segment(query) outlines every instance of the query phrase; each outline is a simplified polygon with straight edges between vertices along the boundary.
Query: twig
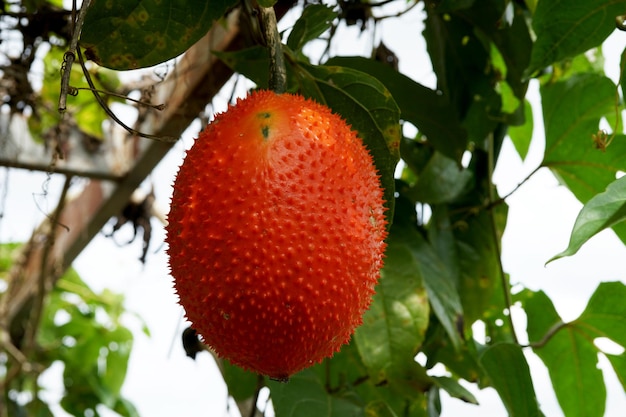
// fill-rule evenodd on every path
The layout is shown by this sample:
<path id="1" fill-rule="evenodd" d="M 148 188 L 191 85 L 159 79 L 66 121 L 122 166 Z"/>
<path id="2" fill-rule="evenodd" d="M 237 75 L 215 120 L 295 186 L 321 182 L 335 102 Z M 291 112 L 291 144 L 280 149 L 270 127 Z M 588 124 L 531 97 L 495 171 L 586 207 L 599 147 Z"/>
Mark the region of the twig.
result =
<path id="1" fill-rule="evenodd" d="M 403 10 L 399 12 L 394 14 L 377 17 L 372 17 L 375 22 L 391 18 L 398 18 L 405 14 L 409 12 L 418 4 L 419 4 L 419 1 L 414 1 L 414 3 Z M 384 3 L 373 5 L 371 6 L 373 7 L 382 5 L 387 2 L 382 2 Z"/>
<path id="2" fill-rule="evenodd" d="M 78 46 L 78 42 L 87 10 L 90 4 L 91 0 L 84 0 L 77 18 L 72 20 L 73 25 L 72 32 L 72 37 L 69 48 L 64 55 L 64 61 L 62 67 L 61 89 L 60 93 L 58 109 L 60 113 L 64 113 L 67 106 L 67 94 L 75 95 L 78 89 L 69 85 L 72 66 L 78 56 L 82 71 L 96 100 L 108 116 L 132 135 L 154 140 L 170 143 L 177 141 L 177 138 L 165 136 L 152 135 L 140 132 L 128 126 L 117 117 L 106 104 L 100 95 L 98 90 L 95 86 L 87 69 L 81 52 Z M 161 109 L 165 105 L 158 105 L 154 108 Z M 115 93 L 107 93 L 105 94 L 115 95 Z M 73 8 L 75 11 L 75 1 Z"/>
<path id="3" fill-rule="evenodd" d="M 521 181 L 511 191 L 505 195 L 495 200 L 490 202 L 485 208 L 489 209 L 503 202 L 516 192 L 520 188 L 533 176 L 542 168 L 545 166 L 539 165 Z"/>
<path id="4" fill-rule="evenodd" d="M 564 321 L 559 321 L 552 326 L 538 342 L 530 343 L 526 345 L 522 345 L 521 347 L 530 347 L 534 349 L 541 348 L 546 345 L 555 334 L 562 329 L 568 326 L 568 323 L 562 322 Z"/>
<path id="5" fill-rule="evenodd" d="M 0 379 L 0 416 L 9 416 L 7 399 L 10 385 L 14 378 L 24 373 L 29 373 L 34 371 L 41 372 L 42 370 L 30 363 L 24 355 L 12 342 L 8 331 L 4 327 L 0 331 L 0 346 L 14 362 L 15 364 L 11 366 L 11 362 L 7 360 L 6 365 L 5 377 Z"/>
<path id="6" fill-rule="evenodd" d="M 164 110 L 166 106 L 164 103 L 160 104 L 154 104 L 132 98 L 125 95 L 114 92 L 95 89 L 98 93 L 119 98 L 133 102 L 139 105 L 149 107 L 154 109 L 160 111 Z M 72 90 L 79 91 L 81 90 L 86 91 L 94 91 L 93 89 L 85 87 L 71 87 Z"/>
<path id="7" fill-rule="evenodd" d="M 96 100 L 107 115 L 128 132 L 133 135 L 149 139 L 170 143 L 176 142 L 178 138 L 167 136 L 162 136 L 147 134 L 136 130 L 130 127 L 120 120 L 106 104 L 95 86 L 87 69 L 80 49 L 78 49 L 77 54 L 83 73 L 92 93 Z"/>
<path id="8" fill-rule="evenodd" d="M 74 12 L 76 8 L 75 1 L 73 6 L 72 27 L 72 36 L 68 51 L 66 51 L 64 55 L 62 69 L 61 86 L 59 99 L 58 110 L 60 113 L 64 113 L 66 109 L 67 99 L 70 89 L 69 85 L 72 66 L 75 60 L 78 43 L 82 29 L 87 10 L 89 8 L 91 0 L 83 0 L 80 10 L 76 19 L 74 19 Z"/>

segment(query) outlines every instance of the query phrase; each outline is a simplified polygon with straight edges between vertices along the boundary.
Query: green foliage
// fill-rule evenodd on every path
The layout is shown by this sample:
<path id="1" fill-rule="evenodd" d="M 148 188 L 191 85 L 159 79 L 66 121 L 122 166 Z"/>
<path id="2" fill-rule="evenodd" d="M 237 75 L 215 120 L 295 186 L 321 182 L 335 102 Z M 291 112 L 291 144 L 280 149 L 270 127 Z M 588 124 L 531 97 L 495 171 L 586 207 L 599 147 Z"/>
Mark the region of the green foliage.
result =
<path id="1" fill-rule="evenodd" d="M 626 5 L 626 1 L 578 0 L 557 0 L 553 1 L 539 1 L 533 17 L 533 28 L 538 37 L 533 45 L 531 61 L 526 71 L 530 75 L 556 62 L 582 53 L 602 43 L 615 28 L 615 18 L 624 12 Z"/>
<path id="2" fill-rule="evenodd" d="M 508 134 L 515 147 L 516 150 L 522 159 L 525 159 L 528 153 L 532 139 L 533 129 L 533 119 L 532 108 L 529 102 L 525 100 L 524 107 L 524 111 L 525 123 L 519 126 L 511 126 L 508 130 Z"/>
<path id="3" fill-rule="evenodd" d="M 340 2 L 336 5 L 308 4 L 292 27 L 283 46 L 289 92 L 299 93 L 329 106 L 357 131 L 374 158 L 385 192 L 390 230 L 385 264 L 372 304 L 351 342 L 333 357 L 292 377 L 288 383 L 267 381 L 224 362 L 222 372 L 231 396 L 238 402 L 253 399 L 262 385 L 268 386 L 276 416 L 440 416 L 440 390 L 469 403 L 478 404 L 473 394 L 459 380 L 495 389 L 510 416 L 542 416 L 525 355 L 535 353 L 546 366 L 565 417 L 601 417 L 605 412 L 606 388 L 597 355 L 605 355 L 626 390 L 626 354 L 603 353 L 594 343 L 602 337 L 626 347 L 626 286 L 614 282 L 601 284 L 578 319 L 565 324 L 547 294 L 524 289 L 513 297 L 501 259 L 501 242 L 507 220 L 507 202 L 497 194 L 492 178 L 504 140 L 510 139 L 523 160 L 532 144 L 535 121 L 526 93 L 531 80 L 539 85 L 544 127 L 545 152 L 538 168 L 548 168 L 584 205 L 574 226 L 568 248 L 552 259 L 573 255 L 595 234 L 610 227 L 626 243 L 625 178 L 615 179 L 626 170 L 626 144 L 621 113 L 625 88 L 623 62 L 619 84 L 606 77 L 601 45 L 614 28 L 616 15 L 625 14 L 626 0 L 526 0 L 426 0 L 423 36 L 437 82 L 436 88 L 425 87 L 386 62 L 363 56 L 333 56 L 329 47 L 322 56 L 311 57 L 310 42 L 333 36 L 341 25 L 361 21 L 363 30 L 372 24 L 377 5 L 361 2 Z M 123 415 L 137 414 L 120 392 L 133 339 L 121 323 L 122 299 L 107 292 L 94 294 L 72 273 L 61 280 L 49 299 L 38 340 L 43 364 L 64 361 L 66 394 L 62 404 L 69 411 L 79 415 L 101 403 Z M 81 45 L 92 59 L 104 66 L 117 69 L 139 68 L 158 64 L 181 54 L 236 3 L 228 0 L 196 1 L 137 0 L 130 2 L 94 1 L 83 27 Z M 231 69 L 267 89 L 271 63 L 256 20 L 240 23 L 252 31 L 240 47 L 214 53 Z M 70 112 L 82 130 L 100 139 L 104 115 L 88 94 L 70 100 Z M 54 48 L 45 58 L 46 69 L 40 98 L 43 109 L 54 109 L 58 79 L 54 72 L 62 63 L 62 54 Z M 514 300 L 526 312 L 528 347 L 517 342 L 525 330 L 514 326 L 509 313 Z M 33 119 L 32 130 L 43 134 L 60 123 L 57 117 L 42 111 Z M 99 70 L 102 89 L 115 89 L 116 77 Z M 47 405 L 34 398 L 27 410 L 47 415 Z M 403 137 L 403 124 L 417 128 L 415 137 Z M 71 85 L 83 86 L 82 74 L 73 70 Z M 476 323 L 486 328 L 484 340 L 473 333 Z M 42 2 L 30 1 L 24 4 L 28 11 Z M 70 319 L 60 324 L 54 318 L 66 314 Z M 434 369 L 445 369 L 446 375 L 435 375 Z M 611 132 L 600 129 L 607 121 Z M 273 0 L 260 3 L 272 7 Z"/>
<path id="4" fill-rule="evenodd" d="M 518 344 L 502 343 L 488 347 L 480 356 L 480 362 L 501 398 L 508 412 L 510 417 L 536 417 L 541 415 L 537 403 L 528 365 L 524 357 L 522 350 Z"/>
<path id="5" fill-rule="evenodd" d="M 65 391 L 60 405 L 70 414 L 80 416 L 90 414 L 99 416 L 97 406 L 102 405 L 126 417 L 139 416 L 132 403 L 125 399 L 121 394 L 133 341 L 133 333 L 120 322 L 126 313 L 123 304 L 123 296 L 105 290 L 99 294 L 94 292 L 85 284 L 74 270 L 70 269 L 58 281 L 55 287 L 46 299 L 36 340 L 36 353 L 32 361 L 43 369 L 59 361 L 64 365 L 63 384 Z M 0 277 L 4 279 L 6 274 L 22 245 L 4 243 L 0 248 Z M 31 415 L 50 415 L 49 406 L 38 397 L 26 404 L 15 404 L 20 413 Z M 38 387 L 38 374 L 24 374 L 11 383 L 14 390 L 28 386 Z"/>
<path id="6" fill-rule="evenodd" d="M 413 358 L 423 342 L 428 322 L 429 310 L 426 291 L 416 260 L 402 237 L 395 237 L 402 232 L 392 227 L 388 254 L 379 284 L 370 309 L 365 313 L 363 325 L 355 332 L 354 339 L 362 360 L 368 370 L 369 375 L 375 382 L 388 381 L 395 378 L 403 378 L 407 370 L 415 365 Z"/>
<path id="7" fill-rule="evenodd" d="M 599 353 L 604 354 L 594 343 L 597 338 L 605 337 L 622 346 L 626 345 L 626 325 L 623 318 L 626 313 L 626 307 L 623 301 L 626 296 L 626 285 L 616 282 L 605 282 L 599 286 L 592 296 L 586 308 L 579 318 L 569 323 L 564 323 L 557 313 L 550 299 L 542 292 L 534 293 L 528 290 L 520 295 L 528 318 L 528 336 L 534 351 L 547 366 L 559 402 L 566 416 L 604 416 L 606 393 L 602 372 L 597 367 Z M 622 356 L 609 356 L 616 372 L 622 382 L 625 378 Z"/>
<path id="8" fill-rule="evenodd" d="M 61 48 L 52 47 L 43 60 L 44 70 L 43 83 L 38 99 L 38 106 L 34 111 L 34 115 L 28 119 L 30 131 L 37 139 L 42 140 L 53 130 L 57 129 L 62 132 L 66 132 L 62 126 L 63 115 L 57 111 L 59 96 L 59 69 L 63 66 L 64 52 Z M 66 113 L 72 116 L 80 130 L 89 137 L 99 140 L 103 140 L 103 123 L 108 117 L 106 113 L 95 100 L 91 92 L 87 90 L 77 90 L 77 95 L 68 97 L 68 106 Z M 93 70 L 92 75 L 96 88 L 101 90 L 114 91 L 119 87 L 120 83 L 115 72 L 101 68 Z M 70 75 L 70 86 L 79 89 L 85 89 L 90 88 L 79 65 L 73 65 Z M 114 97 L 104 97 L 108 102 L 121 101 Z"/>
<path id="9" fill-rule="evenodd" d="M 287 46 L 294 51 L 301 51 L 305 44 L 315 39 L 331 28 L 331 21 L 337 17 L 337 13 L 329 7 L 322 4 L 311 4 L 304 8 L 301 16 L 294 26 L 287 40 Z"/>
<path id="10" fill-rule="evenodd" d="M 437 92 L 425 87 L 383 63 L 363 57 L 332 57 L 319 67 L 309 65 L 302 49 L 305 43 L 326 30 L 333 15 L 322 6 L 305 12 L 287 41 L 289 90 L 299 91 L 335 108 L 362 134 L 373 129 L 353 121 L 361 119 L 378 126 L 376 137 L 385 137 L 383 126 L 393 123 L 393 113 L 376 123 L 375 102 L 386 103 L 388 99 L 366 100 L 376 78 L 384 87 L 381 97 L 392 96 L 399 109 L 399 118 L 418 127 L 418 137 L 401 139 L 398 146 L 405 167 L 395 187 L 396 206 L 385 267 L 371 307 L 348 348 L 316 368 L 349 369 L 345 359 L 359 353 L 358 370 L 346 380 L 367 382 L 341 385 L 339 392 L 330 388 L 333 384 L 306 370 L 286 385 L 269 384 L 277 415 L 293 415 L 311 410 L 327 415 L 339 412 L 373 415 L 439 415 L 440 407 L 438 389 L 470 402 L 477 400 L 457 382 L 457 377 L 495 388 L 511 416 L 541 416 L 527 362 L 507 319 L 509 283 L 500 261 L 500 240 L 506 224 L 507 209 L 490 182 L 500 147 L 508 133 L 522 159 L 528 154 L 533 134 L 532 108 L 525 98 L 529 74 L 552 64 L 553 77 L 542 79 L 541 92 L 545 123 L 546 149 L 543 163 L 583 202 L 590 201 L 581 216 L 586 233 L 575 230 L 573 237 L 579 247 L 593 234 L 622 220 L 619 181 L 595 198 L 614 181 L 616 172 L 623 169 L 624 140 L 618 131 L 601 150 L 594 146 L 593 136 L 605 140 L 598 127 L 602 117 L 616 125 L 616 86 L 602 73 L 601 57 L 575 56 L 605 39 L 607 32 L 587 34 L 594 13 L 606 7 L 586 3 L 574 11 L 552 16 L 554 21 L 565 21 L 578 12 L 583 18 L 580 25 L 587 47 L 542 22 L 547 4 L 528 2 L 526 8 L 503 1 L 482 1 L 441 2 L 427 10 L 425 37 L 438 82 Z M 546 337 L 541 345 L 532 345 L 550 370 L 555 390 L 567 417 L 603 414 L 604 386 L 596 364 L 597 347 L 577 331 L 567 337 L 561 332 L 549 333 L 560 322 L 552 306 L 538 293 L 524 302 L 529 318 L 529 338 Z M 268 62 L 260 46 L 220 55 L 230 67 L 266 87 Z M 378 147 L 365 138 L 378 162 L 395 147 L 396 140 L 379 141 Z M 488 345 L 481 345 L 473 339 L 471 325 L 479 320 L 486 325 Z M 451 372 L 452 377 L 433 377 L 424 372 L 441 363 Z M 571 398 L 581 399 L 590 384 L 596 398 L 583 406 Z M 427 355 L 426 368 L 419 367 L 412 358 L 418 351 Z M 405 402 L 411 391 L 425 393 L 425 401 Z M 616 369 L 623 368 L 623 355 L 611 357 Z M 469 165 L 460 166 L 461 155 L 471 152 Z M 596 336 L 622 332 L 601 327 Z M 430 218 L 422 219 L 419 208 L 431 210 Z M 534 44 L 528 22 L 539 34 Z M 562 364 L 564 351 L 569 349 L 573 355 Z M 360 106 L 372 116 L 363 118 L 364 114 L 353 109 Z M 381 381 L 391 387 L 388 391 L 380 390 Z"/>
<path id="11" fill-rule="evenodd" d="M 458 161 L 466 147 L 467 133 L 455 117 L 455 113 L 446 99 L 435 91 L 427 88 L 380 62 L 361 57 L 333 57 L 326 64 L 353 68 L 368 73 L 381 81 L 393 96 L 400 109 L 402 119 L 415 125 L 429 144 L 446 156 Z"/>
<path id="12" fill-rule="evenodd" d="M 564 185 L 568 187 L 581 202 L 586 202 L 593 196 L 603 191 L 615 178 L 616 171 L 626 169 L 626 162 L 623 157 L 626 147 L 626 139 L 619 134 L 605 152 L 595 147 L 591 136 L 598 133 L 600 118 L 615 112 L 615 85 L 607 78 L 598 74 L 587 73 L 573 75 L 569 78 L 545 85 L 541 89 L 545 129 L 546 147 L 542 165 L 550 168 Z M 575 107 L 570 103 L 576 103 Z"/>

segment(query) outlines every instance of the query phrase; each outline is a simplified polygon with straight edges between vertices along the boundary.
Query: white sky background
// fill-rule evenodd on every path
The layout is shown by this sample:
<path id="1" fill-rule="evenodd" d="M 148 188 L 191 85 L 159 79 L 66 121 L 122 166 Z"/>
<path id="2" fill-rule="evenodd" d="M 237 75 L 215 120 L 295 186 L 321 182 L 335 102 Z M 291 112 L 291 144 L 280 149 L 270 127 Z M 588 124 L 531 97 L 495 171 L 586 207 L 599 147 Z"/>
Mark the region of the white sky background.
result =
<path id="1" fill-rule="evenodd" d="M 121 249 L 111 240 L 99 234 L 73 264 L 83 279 L 97 291 L 107 288 L 126 294 L 126 308 L 139 314 L 147 323 L 152 334 L 150 338 L 141 333 L 139 323 L 130 316 L 127 323 L 135 332 L 135 343 L 123 392 L 137 407 L 142 417 L 203 416 L 238 416 L 235 406 L 231 405 L 230 415 L 226 409 L 227 392 L 212 358 L 206 353 L 199 354 L 195 362 L 185 356 L 179 336 L 185 326 L 168 271 L 164 248 L 160 246 L 164 236 L 162 226 L 154 220 L 152 243 L 145 267 L 138 261 L 141 251 L 141 239 Z M 566 247 L 572 227 L 582 205 L 544 168 L 507 200 L 509 207 L 508 225 L 503 240 L 503 263 L 512 280 L 534 290 L 542 289 L 550 296 L 564 320 L 572 320 L 580 314 L 600 281 L 626 281 L 626 274 L 622 262 L 626 255 L 626 247 L 609 231 L 601 233 L 584 246 L 577 255 L 544 266 L 546 260 Z M 52 177 L 47 197 L 41 196 L 46 174 L 9 170 L 9 188 L 4 187 L 7 170 L 0 172 L 0 199 L 7 192 L 0 229 L 0 242 L 26 240 L 47 211 L 54 209 L 63 182 L 62 178 Z M 430 87 L 434 87 L 435 79 L 425 48 L 421 10 L 420 6 L 400 19 L 390 19 L 379 26 L 376 39 L 383 33 L 383 40 L 400 58 L 400 71 Z M 508 193 L 540 163 L 543 155 L 544 141 L 536 83 L 531 83 L 529 98 L 534 105 L 535 135 L 527 160 L 522 163 L 509 140 L 505 141 L 494 179 L 501 195 Z M 154 184 L 158 204 L 166 213 L 174 176 L 187 148 L 191 145 L 200 127 L 196 122 L 152 174 L 149 181 Z M 493 390 L 487 389 L 479 392 L 468 385 L 480 400 L 481 406 L 468 405 L 443 395 L 443 417 L 505 416 L 506 412 Z M 536 392 L 545 414 L 550 417 L 562 416 L 551 387 L 547 371 L 534 355 L 528 354 Z M 340 42 L 333 42 L 333 54 L 370 54 L 373 35 L 353 27 L 344 31 Z M 626 44 L 626 32 L 616 32 L 605 44 L 606 68 L 612 78 L 617 81 L 620 54 Z M 607 417 L 622 417 L 626 404 L 626 396 L 612 371 L 607 374 L 608 392 Z M 58 399 L 62 368 L 58 365 L 42 377 L 50 389 L 42 394 Z M 223 111 L 230 91 L 226 90 L 216 102 L 216 111 Z M 122 243 L 131 237 L 132 227 L 125 226 L 116 240 Z M 524 318 L 519 309 L 513 317 L 523 331 Z M 280 29 L 288 29 L 284 19 Z M 602 361 L 603 368 L 607 370 L 607 361 Z M 58 409 L 58 416 L 67 415 Z"/>

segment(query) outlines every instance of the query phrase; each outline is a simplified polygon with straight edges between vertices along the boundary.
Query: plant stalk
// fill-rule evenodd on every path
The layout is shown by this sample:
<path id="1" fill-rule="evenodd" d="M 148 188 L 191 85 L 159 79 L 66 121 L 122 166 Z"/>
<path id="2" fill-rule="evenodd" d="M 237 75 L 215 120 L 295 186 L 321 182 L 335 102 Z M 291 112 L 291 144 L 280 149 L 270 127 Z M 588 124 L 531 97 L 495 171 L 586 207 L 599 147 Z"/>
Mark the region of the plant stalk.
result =
<path id="1" fill-rule="evenodd" d="M 286 70 L 282 47 L 281 38 L 278 31 L 276 15 L 273 7 L 260 7 L 261 20 L 266 44 L 269 50 L 270 63 L 269 80 L 269 89 L 279 94 L 286 92 Z"/>

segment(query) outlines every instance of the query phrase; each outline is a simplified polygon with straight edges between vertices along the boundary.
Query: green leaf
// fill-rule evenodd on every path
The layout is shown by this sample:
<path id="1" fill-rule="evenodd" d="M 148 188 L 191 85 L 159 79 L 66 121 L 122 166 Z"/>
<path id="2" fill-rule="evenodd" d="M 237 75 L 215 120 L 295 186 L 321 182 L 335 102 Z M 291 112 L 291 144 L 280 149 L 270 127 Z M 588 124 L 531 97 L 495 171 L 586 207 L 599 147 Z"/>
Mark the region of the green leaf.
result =
<path id="1" fill-rule="evenodd" d="M 44 71 L 43 82 L 40 94 L 37 98 L 39 106 L 36 114 L 28 119 L 31 132 L 43 141 L 49 130 L 58 127 L 63 116 L 57 111 L 48 110 L 57 108 L 59 97 L 59 69 L 62 65 L 64 52 L 61 48 L 53 46 L 44 58 Z M 66 113 L 73 115 L 79 129 L 94 138 L 103 140 L 103 123 L 108 117 L 104 110 L 98 104 L 90 91 L 80 90 L 76 96 L 68 96 Z M 115 75 L 103 68 L 95 69 L 98 76 L 92 76 L 96 89 L 109 91 L 114 90 L 118 85 L 119 81 Z M 78 65 L 73 65 L 70 75 L 70 83 L 72 87 L 85 88 L 89 87 L 82 71 Z M 104 101 L 121 101 L 119 99 L 104 95 Z M 100 81 L 106 79 L 106 84 Z"/>
<path id="2" fill-rule="evenodd" d="M 382 401 L 375 401 L 370 403 L 366 406 L 364 411 L 366 416 L 385 417 L 398 417 L 398 415 L 390 408 L 388 404 Z"/>
<path id="3" fill-rule="evenodd" d="M 620 82 L 622 97 L 626 97 L 626 47 L 621 54 L 620 63 L 620 70 L 621 68 L 620 77 Z"/>
<path id="4" fill-rule="evenodd" d="M 331 66 L 316 66 L 300 63 L 298 70 L 303 95 L 328 106 L 335 112 L 342 116 L 357 132 L 372 155 L 381 178 L 386 203 L 388 220 L 392 218 L 393 214 L 395 181 L 394 177 L 396 165 L 399 159 L 400 131 L 398 106 L 385 86 L 375 78 L 365 73 L 347 67 Z"/>
<path id="5" fill-rule="evenodd" d="M 417 262 L 404 241 L 395 239 L 395 228 L 392 227 L 387 249 L 385 263 L 371 306 L 363 318 L 363 325 L 358 328 L 353 336 L 362 359 L 374 381 L 386 381 L 404 373 L 408 363 L 413 363 L 415 355 L 424 338 L 425 331 L 428 325 L 429 305 Z"/>
<path id="6" fill-rule="evenodd" d="M 360 57 L 334 57 L 327 62 L 328 65 L 336 65 L 348 67 L 363 71 L 377 78 L 389 90 L 401 111 L 400 117 L 416 126 L 434 148 L 455 161 L 459 162 L 467 144 L 467 134 L 456 117 L 453 109 L 445 97 L 435 91 L 425 87 L 383 63 Z"/>
<path id="7" fill-rule="evenodd" d="M 124 398 L 119 398 L 112 410 L 124 417 L 140 417 L 139 413 L 133 404 L 129 401 Z"/>
<path id="8" fill-rule="evenodd" d="M 392 233 L 394 245 L 403 245 L 413 258 L 417 271 L 421 276 L 427 291 L 429 301 L 433 312 L 441 323 L 455 348 L 461 347 L 461 337 L 459 333 L 458 323 L 462 321 L 463 314 L 458 292 L 454 284 L 454 279 L 447 265 L 438 255 L 433 248 L 415 228 L 406 222 L 410 217 L 406 214 L 404 205 L 398 208 L 399 212 L 394 221 Z"/>
<path id="9" fill-rule="evenodd" d="M 213 54 L 221 60 L 230 68 L 234 71 L 239 73 L 245 76 L 255 83 L 260 89 L 268 89 L 269 73 L 269 61 L 268 48 L 259 45 L 235 51 L 213 51 Z"/>
<path id="10" fill-rule="evenodd" d="M 244 370 L 237 366 L 231 364 L 227 361 L 222 361 L 222 375 L 228 388 L 228 392 L 237 402 L 245 400 L 253 396 L 259 385 L 259 376 L 252 372 Z"/>
<path id="11" fill-rule="evenodd" d="M 621 355 L 613 355 L 604 353 L 610 362 L 618 378 L 621 383 L 624 390 L 626 391 L 626 353 L 622 353 Z"/>
<path id="12" fill-rule="evenodd" d="M 576 220 L 567 249 L 551 258 L 548 262 L 567 256 L 573 255 L 592 237 L 601 231 L 614 225 L 626 219 L 626 176 L 616 180 L 607 187 L 606 191 L 597 195 L 589 200 L 581 210 Z"/>
<path id="13" fill-rule="evenodd" d="M 616 135 L 611 144 L 604 152 L 596 148 L 592 140 L 592 135 L 597 134 L 600 120 L 604 115 L 614 113 L 616 87 L 608 78 L 594 74 L 574 75 L 566 80 L 546 85 L 541 89 L 546 139 L 546 148 L 542 165 L 550 168 L 560 181 L 569 188 L 581 202 L 585 203 L 595 195 L 605 190 L 609 183 L 613 182 L 617 171 L 626 169 L 626 136 Z"/>
<path id="14" fill-rule="evenodd" d="M 622 347 L 626 347 L 626 322 L 624 319 L 626 316 L 626 285 L 620 282 L 602 282 L 598 287 L 591 297 L 586 308 L 579 318 L 572 323 L 583 331 L 587 333 L 593 338 L 600 337 L 606 337 L 621 345 Z"/>
<path id="15" fill-rule="evenodd" d="M 447 392 L 451 397 L 460 399 L 465 402 L 477 405 L 479 404 L 477 400 L 474 395 L 461 385 L 458 381 L 454 379 L 449 377 L 439 376 L 440 377 L 432 376 L 433 379 L 437 386 L 441 388 Z"/>
<path id="16" fill-rule="evenodd" d="M 462 169 L 455 161 L 438 152 L 435 152 L 419 175 L 414 191 L 412 194 L 418 202 L 430 204 L 439 204 L 452 202 L 467 192 L 474 177 L 472 172 L 466 169 Z"/>
<path id="17" fill-rule="evenodd" d="M 129 1 L 94 1 L 87 12 L 80 42 L 85 51 L 86 56 L 100 65 L 117 70 L 127 70 L 148 67 L 164 62 L 181 54 L 208 32 L 214 21 L 222 17 L 228 9 L 238 3 L 232 0 L 131 0 Z"/>
<path id="18" fill-rule="evenodd" d="M 528 365 L 519 345 L 507 343 L 500 343 L 487 348 L 480 357 L 480 363 L 487 373 L 493 386 L 498 393 L 511 417 L 537 417 L 541 415 L 539 409 Z"/>
<path id="19" fill-rule="evenodd" d="M 123 327 L 119 327 L 109 332 L 106 338 L 101 339 L 102 343 L 108 341 L 101 349 L 101 364 L 105 368 L 99 375 L 101 384 L 109 398 L 109 402 L 103 399 L 103 403 L 111 408 L 116 404 L 120 396 L 122 386 L 126 377 L 128 363 L 133 344 L 133 337 L 132 332 Z M 102 353 L 105 349 L 104 356 Z"/>
<path id="20" fill-rule="evenodd" d="M 579 326 L 562 323 L 551 301 L 545 293 L 525 290 L 521 296 L 528 319 L 528 334 L 534 353 L 538 355 L 548 369 L 557 398 L 566 417 L 602 417 L 604 413 L 606 397 L 606 389 L 601 371 L 597 367 L 597 349 L 593 343 L 593 339 Z"/>
<path id="21" fill-rule="evenodd" d="M 310 4 L 304 8 L 301 16 L 295 23 L 287 41 L 287 46 L 294 51 L 300 51 L 306 43 L 317 38 L 330 28 L 333 20 L 337 17 L 337 13 L 331 7 L 321 4 Z"/>
<path id="22" fill-rule="evenodd" d="M 465 323 L 469 325 L 475 321 L 482 318 L 486 315 L 500 313 L 504 307 L 502 299 L 502 286 L 500 262 L 500 254 L 497 242 L 500 231 L 494 231 L 494 222 L 501 232 L 504 228 L 508 206 L 500 205 L 489 211 L 484 210 L 475 215 L 460 219 L 455 223 L 454 234 L 459 272 L 459 284 L 458 289 L 463 307 Z M 495 220 L 490 216 L 496 216 Z"/>
<path id="23" fill-rule="evenodd" d="M 510 126 L 508 130 L 508 134 L 515 148 L 523 161 L 526 157 L 532 140 L 533 128 L 533 119 L 532 108 L 529 101 L 525 99 L 524 106 L 524 111 L 525 121 L 522 125 L 516 126 Z"/>
<path id="24" fill-rule="evenodd" d="M 271 391 L 272 403 L 277 416 L 286 417 L 357 417 L 364 416 L 362 407 L 346 399 L 330 395 L 326 390 L 323 383 L 311 369 L 307 369 L 291 377 L 288 383 L 270 381 L 268 385 Z"/>
<path id="25" fill-rule="evenodd" d="M 626 6 L 626 0 L 614 0 L 609 2 L 602 0 L 552 0 L 538 2 L 533 18 L 533 27 L 537 37 L 532 49 L 531 60 L 526 72 L 529 76 L 549 65 L 565 58 L 580 54 L 602 43 L 615 28 L 615 17 L 624 13 Z"/>

